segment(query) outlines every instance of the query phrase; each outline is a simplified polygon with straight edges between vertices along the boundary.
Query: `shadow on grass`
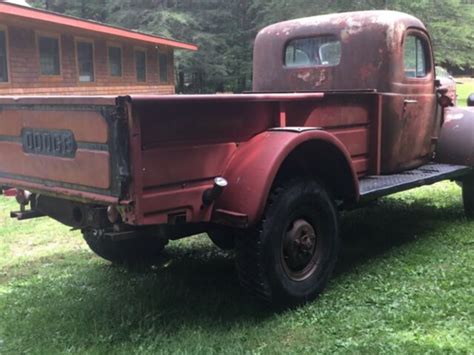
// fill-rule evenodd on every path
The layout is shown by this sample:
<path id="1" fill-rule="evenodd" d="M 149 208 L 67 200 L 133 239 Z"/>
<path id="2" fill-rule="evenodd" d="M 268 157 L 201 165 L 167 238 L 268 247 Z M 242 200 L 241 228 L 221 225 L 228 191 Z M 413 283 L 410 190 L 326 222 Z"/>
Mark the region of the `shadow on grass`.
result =
<path id="1" fill-rule="evenodd" d="M 342 248 L 336 270 L 336 275 L 346 272 L 358 265 L 362 264 L 368 260 L 384 254 L 397 247 L 407 248 L 412 242 L 429 237 L 435 231 L 445 228 L 447 224 L 464 220 L 462 206 L 439 207 L 432 205 L 432 200 L 425 198 L 421 198 L 412 203 L 405 202 L 401 200 L 383 199 L 376 201 L 364 208 L 342 214 L 341 229 Z"/>
<path id="2" fill-rule="evenodd" d="M 164 337 L 170 337 L 184 328 L 205 329 L 212 334 L 227 333 L 237 324 L 254 325 L 273 315 L 272 311 L 249 299 L 240 287 L 235 273 L 232 256 L 218 251 L 207 243 L 191 243 L 168 249 L 158 266 L 141 270 L 131 271 L 102 262 L 86 253 L 73 253 L 54 256 L 34 261 L 23 266 L 27 271 L 19 274 L 20 282 L 0 297 L 5 306 L 4 319 L 8 337 L 14 338 L 22 334 L 27 338 L 47 343 L 49 334 L 58 334 L 63 338 L 80 337 L 85 345 L 95 344 L 102 339 L 106 342 L 125 342 L 145 331 L 151 331 Z M 434 229 L 441 227 L 442 223 L 460 221 L 463 212 L 458 208 L 439 208 L 424 205 L 422 201 L 412 204 L 391 200 L 383 200 L 363 209 L 345 214 L 342 219 L 343 250 L 336 272 L 336 283 L 338 275 L 350 273 L 353 268 L 369 259 L 375 258 L 397 247 L 406 247 L 412 240 L 427 238 Z M 38 271 L 34 271 L 43 262 L 54 266 Z"/>

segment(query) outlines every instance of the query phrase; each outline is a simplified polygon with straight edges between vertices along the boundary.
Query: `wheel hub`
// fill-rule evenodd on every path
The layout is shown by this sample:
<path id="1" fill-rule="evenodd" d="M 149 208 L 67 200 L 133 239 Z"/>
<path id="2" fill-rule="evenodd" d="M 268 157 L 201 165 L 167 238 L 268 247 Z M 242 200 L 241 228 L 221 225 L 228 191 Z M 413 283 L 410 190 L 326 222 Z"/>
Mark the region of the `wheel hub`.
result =
<path id="1" fill-rule="evenodd" d="M 308 277 L 315 269 L 317 262 L 317 236 L 315 230 L 311 224 L 304 219 L 298 219 L 293 222 L 286 233 L 282 246 L 281 255 L 284 268 L 288 276 L 293 280 L 300 281 Z"/>

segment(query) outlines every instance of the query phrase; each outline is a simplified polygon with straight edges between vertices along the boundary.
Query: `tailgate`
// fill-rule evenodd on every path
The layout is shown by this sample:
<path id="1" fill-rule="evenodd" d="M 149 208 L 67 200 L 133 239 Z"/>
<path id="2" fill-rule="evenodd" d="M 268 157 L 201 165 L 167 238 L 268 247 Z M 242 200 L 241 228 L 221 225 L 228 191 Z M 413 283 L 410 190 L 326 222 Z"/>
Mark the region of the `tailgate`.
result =
<path id="1" fill-rule="evenodd" d="M 0 185 L 18 187 L 40 192 L 46 192 L 100 202 L 118 202 L 128 178 L 128 133 L 125 111 L 115 98 L 99 97 L 80 98 L 68 97 L 43 97 L 33 98 L 0 98 Z"/>

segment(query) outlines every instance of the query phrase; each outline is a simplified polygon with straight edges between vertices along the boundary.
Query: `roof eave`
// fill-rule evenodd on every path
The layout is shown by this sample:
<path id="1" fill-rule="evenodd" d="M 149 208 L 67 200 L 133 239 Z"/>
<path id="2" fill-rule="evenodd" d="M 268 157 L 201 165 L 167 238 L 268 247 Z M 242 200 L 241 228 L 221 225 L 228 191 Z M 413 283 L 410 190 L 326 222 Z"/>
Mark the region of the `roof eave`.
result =
<path id="1" fill-rule="evenodd" d="M 121 38 L 135 41 L 146 42 L 155 45 L 164 45 L 179 49 L 194 51 L 198 51 L 198 46 L 193 44 L 148 34 L 138 32 L 118 27 L 107 25 L 92 21 L 86 20 L 33 8 L 29 8 L 8 3 L 0 3 L 0 14 L 4 14 L 27 19 L 33 19 L 37 21 L 54 24 L 96 33 L 105 34 Z"/>

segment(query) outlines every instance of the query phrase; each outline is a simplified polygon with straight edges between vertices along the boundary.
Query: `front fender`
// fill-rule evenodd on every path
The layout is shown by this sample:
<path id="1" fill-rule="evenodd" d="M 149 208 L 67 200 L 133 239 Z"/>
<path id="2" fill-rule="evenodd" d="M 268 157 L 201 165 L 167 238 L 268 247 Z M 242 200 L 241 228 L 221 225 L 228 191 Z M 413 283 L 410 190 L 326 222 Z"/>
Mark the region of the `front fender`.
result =
<path id="1" fill-rule="evenodd" d="M 317 129 L 301 131 L 291 130 L 267 131 L 256 136 L 249 141 L 241 145 L 227 167 L 223 176 L 228 180 L 228 186 L 216 202 L 215 210 L 221 214 L 238 215 L 246 218 L 246 223 L 239 225 L 244 227 L 254 225 L 261 217 L 273 183 L 282 165 L 287 157 L 299 147 L 308 142 L 322 142 L 329 147 L 331 152 L 338 155 L 335 161 L 342 162 L 343 166 L 338 166 L 337 169 L 347 172 L 347 198 L 357 202 L 359 195 L 358 179 L 348 152 L 342 142 L 333 135 L 327 132 Z M 310 165 L 317 164 L 318 154 L 311 154 L 311 156 L 304 156 L 304 160 Z"/>
<path id="2" fill-rule="evenodd" d="M 436 151 L 435 160 L 440 163 L 462 165 L 474 167 L 474 108 L 466 108 L 452 107 L 445 110 L 445 121 L 441 129 Z"/>

